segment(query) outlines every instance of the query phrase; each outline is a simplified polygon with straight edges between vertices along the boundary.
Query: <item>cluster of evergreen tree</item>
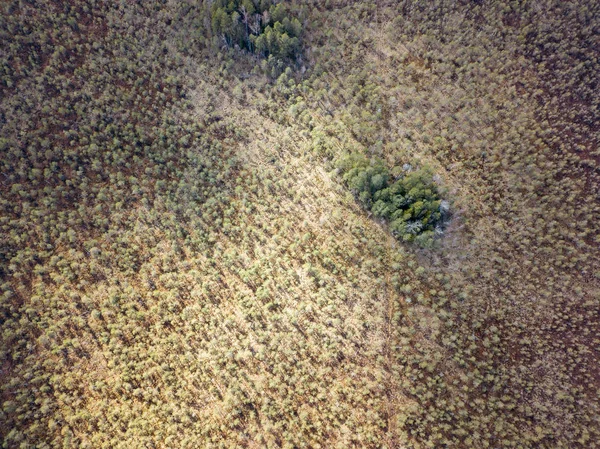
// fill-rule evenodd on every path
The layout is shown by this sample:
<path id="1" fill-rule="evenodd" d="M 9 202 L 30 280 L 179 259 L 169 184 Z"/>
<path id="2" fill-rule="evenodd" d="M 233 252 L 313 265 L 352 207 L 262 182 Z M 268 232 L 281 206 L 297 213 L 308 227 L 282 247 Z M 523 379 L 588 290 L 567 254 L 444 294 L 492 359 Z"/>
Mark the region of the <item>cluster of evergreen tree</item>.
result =
<path id="1" fill-rule="evenodd" d="M 342 159 L 339 164 L 345 182 L 367 208 L 376 216 L 389 222 L 391 230 L 395 237 L 403 241 L 414 242 L 426 247 L 431 246 L 436 230 L 441 230 L 441 224 L 448 211 L 447 203 L 440 198 L 440 193 L 433 179 L 431 170 L 427 168 L 414 169 L 408 164 L 404 166 L 399 176 L 393 177 L 383 161 L 378 159 L 370 160 L 362 155 L 354 154 Z"/>
<path id="2" fill-rule="evenodd" d="M 290 13 L 282 3 L 274 4 L 273 0 L 216 0 L 211 7 L 211 28 L 214 36 L 222 40 L 230 47 L 238 46 L 240 48 L 269 59 L 274 63 L 281 61 L 287 62 L 296 60 L 300 54 L 302 26 L 298 18 L 289 16 Z"/>

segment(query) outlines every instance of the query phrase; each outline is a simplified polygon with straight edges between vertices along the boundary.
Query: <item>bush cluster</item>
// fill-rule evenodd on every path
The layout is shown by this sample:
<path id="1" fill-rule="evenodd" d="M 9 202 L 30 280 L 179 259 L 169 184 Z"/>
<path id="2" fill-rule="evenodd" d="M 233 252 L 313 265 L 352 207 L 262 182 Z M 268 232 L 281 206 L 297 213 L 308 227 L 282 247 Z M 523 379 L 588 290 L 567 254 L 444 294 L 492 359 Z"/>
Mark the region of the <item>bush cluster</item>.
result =
<path id="1" fill-rule="evenodd" d="M 440 234 L 442 230 L 442 222 L 448 211 L 447 203 L 441 199 L 438 187 L 433 180 L 432 170 L 425 168 L 414 169 L 406 163 L 398 176 L 392 176 L 382 160 L 376 159 L 370 160 L 362 155 L 354 154 L 341 159 L 339 166 L 343 174 L 344 181 L 366 207 L 377 217 L 385 219 L 389 224 L 393 235 L 400 240 L 408 242 L 415 242 L 422 246 L 431 246 L 436 233 Z"/>
<path id="2" fill-rule="evenodd" d="M 292 10 L 283 3 L 277 3 L 272 0 L 236 0 L 232 1 L 218 0 L 213 3 L 210 10 L 211 28 L 213 35 L 230 47 L 237 47 L 259 56 L 266 58 L 272 68 L 295 61 L 299 56 L 301 52 L 302 25 L 297 17 L 292 16 Z"/>

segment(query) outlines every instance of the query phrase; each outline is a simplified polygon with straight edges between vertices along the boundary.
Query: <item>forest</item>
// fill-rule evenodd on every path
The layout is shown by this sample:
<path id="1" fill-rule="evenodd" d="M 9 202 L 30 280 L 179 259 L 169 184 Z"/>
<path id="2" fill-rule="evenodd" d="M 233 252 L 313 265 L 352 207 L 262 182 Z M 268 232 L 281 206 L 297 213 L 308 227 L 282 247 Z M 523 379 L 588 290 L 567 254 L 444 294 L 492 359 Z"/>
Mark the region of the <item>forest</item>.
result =
<path id="1" fill-rule="evenodd" d="M 600 2 L 580 0 L 374 0 L 183 0 L 107 1 L 7 0 L 0 3 L 0 433 L 1 448 L 150 448 L 592 449 L 600 447 Z"/>

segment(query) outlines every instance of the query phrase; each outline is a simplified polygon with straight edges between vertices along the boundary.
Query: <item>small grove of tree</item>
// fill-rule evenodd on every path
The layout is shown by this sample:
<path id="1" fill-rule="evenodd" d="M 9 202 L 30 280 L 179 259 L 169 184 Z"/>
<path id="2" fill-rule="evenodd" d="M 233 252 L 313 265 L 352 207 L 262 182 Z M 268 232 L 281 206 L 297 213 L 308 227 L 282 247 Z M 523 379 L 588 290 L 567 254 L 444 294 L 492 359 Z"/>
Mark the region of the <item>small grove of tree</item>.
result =
<path id="1" fill-rule="evenodd" d="M 440 230 L 444 219 L 448 211 L 447 203 L 441 199 L 439 190 L 433 180 L 432 173 L 429 168 L 412 169 L 409 165 L 405 166 L 401 174 L 394 179 L 384 162 L 378 159 L 370 160 L 360 154 L 353 154 L 339 160 L 338 166 L 342 173 L 344 181 L 366 207 L 376 216 L 387 220 L 395 237 L 404 241 L 415 242 L 422 246 L 428 247 L 432 245 L 436 230 Z"/>
<path id="2" fill-rule="evenodd" d="M 211 18 L 211 27 L 213 35 L 221 39 L 230 47 L 237 46 L 250 52 L 274 60 L 295 61 L 300 53 L 300 42 L 302 31 L 302 25 L 297 18 L 288 16 L 289 12 L 283 3 L 276 4 L 271 0 L 217 0 L 212 5 L 210 10 Z"/>

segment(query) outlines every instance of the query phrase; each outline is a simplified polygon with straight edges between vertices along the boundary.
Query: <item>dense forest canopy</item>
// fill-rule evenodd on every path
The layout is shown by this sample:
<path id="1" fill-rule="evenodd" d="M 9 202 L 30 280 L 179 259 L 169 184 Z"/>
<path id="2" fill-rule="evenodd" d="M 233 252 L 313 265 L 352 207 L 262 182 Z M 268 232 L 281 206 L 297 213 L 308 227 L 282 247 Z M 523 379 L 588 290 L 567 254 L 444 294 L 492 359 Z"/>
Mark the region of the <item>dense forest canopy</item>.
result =
<path id="1" fill-rule="evenodd" d="M 365 206 L 372 211 L 375 216 L 388 220 L 393 234 L 400 239 L 407 242 L 416 241 L 422 246 L 431 246 L 434 242 L 435 233 L 442 234 L 442 218 L 448 218 L 449 206 L 448 201 L 443 201 L 439 194 L 438 188 L 433 181 L 433 176 L 428 169 L 413 169 L 408 163 L 403 166 L 403 173 L 394 178 L 381 160 L 370 161 L 362 155 L 350 155 L 340 160 L 339 165 L 343 172 L 343 179 Z"/>
<path id="2" fill-rule="evenodd" d="M 217 0 L 210 5 L 210 19 L 213 42 L 227 48 L 238 48 L 266 59 L 270 75 L 277 76 L 289 63 L 297 62 L 301 54 L 302 25 L 297 17 L 294 17 L 294 10 L 289 4 L 267 0 L 255 1 L 251 0 L 237 1 Z"/>
<path id="3" fill-rule="evenodd" d="M 600 3 L 580 0 L 485 1 L 287 1 L 265 0 L 102 1 L 8 0 L 0 4 L 0 439 L 4 448 L 570 448 L 591 449 L 600 447 L 600 169 Z"/>

